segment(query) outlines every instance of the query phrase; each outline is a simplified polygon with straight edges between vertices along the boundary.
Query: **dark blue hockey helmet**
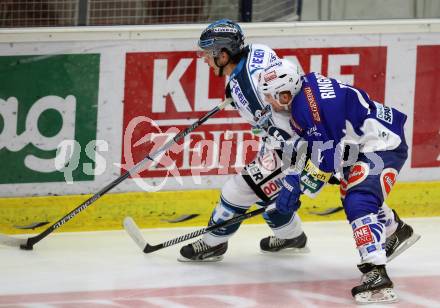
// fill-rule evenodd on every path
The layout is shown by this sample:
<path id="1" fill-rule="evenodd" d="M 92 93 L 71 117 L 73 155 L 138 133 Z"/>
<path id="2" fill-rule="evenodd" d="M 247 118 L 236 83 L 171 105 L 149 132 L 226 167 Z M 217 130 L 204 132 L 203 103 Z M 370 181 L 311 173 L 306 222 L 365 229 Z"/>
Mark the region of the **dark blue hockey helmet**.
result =
<path id="1" fill-rule="evenodd" d="M 236 23 L 228 19 L 221 19 L 209 25 L 201 34 L 200 38 L 198 42 L 198 46 L 205 52 L 209 52 L 213 57 L 217 57 L 222 50 L 226 50 L 231 57 L 238 55 L 244 47 L 244 35 L 242 30 L 240 26 Z"/>

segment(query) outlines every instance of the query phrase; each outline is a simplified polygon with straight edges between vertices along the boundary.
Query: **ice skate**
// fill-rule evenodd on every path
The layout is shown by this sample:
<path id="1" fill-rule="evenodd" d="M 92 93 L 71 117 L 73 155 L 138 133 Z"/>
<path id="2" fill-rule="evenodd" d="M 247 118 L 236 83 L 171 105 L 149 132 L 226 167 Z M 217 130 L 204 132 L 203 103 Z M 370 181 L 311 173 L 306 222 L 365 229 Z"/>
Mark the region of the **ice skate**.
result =
<path id="1" fill-rule="evenodd" d="M 263 252 L 277 252 L 281 250 L 287 250 L 293 252 L 306 253 L 310 251 L 306 245 L 307 241 L 307 237 L 304 232 L 297 237 L 290 239 L 281 239 L 274 236 L 270 236 L 262 239 L 260 242 L 260 247 Z"/>
<path id="2" fill-rule="evenodd" d="M 356 303 L 360 304 L 381 303 L 393 303 L 398 301 L 398 298 L 393 289 L 393 283 L 388 276 L 384 265 L 377 265 L 366 263 L 366 264 L 357 265 L 363 274 L 361 282 L 362 284 L 351 289 L 351 291 Z"/>
<path id="3" fill-rule="evenodd" d="M 200 240 L 182 247 L 180 251 L 181 256 L 178 257 L 178 261 L 185 262 L 212 262 L 221 261 L 223 258 L 223 256 L 227 250 L 228 246 L 227 242 L 214 246 L 208 246 L 201 238 Z"/>
<path id="4" fill-rule="evenodd" d="M 422 237 L 414 232 L 411 226 L 402 221 L 393 209 L 395 219 L 398 224 L 396 231 L 390 236 L 386 240 L 386 254 L 388 262 L 392 260 L 414 244 L 416 242 Z"/>

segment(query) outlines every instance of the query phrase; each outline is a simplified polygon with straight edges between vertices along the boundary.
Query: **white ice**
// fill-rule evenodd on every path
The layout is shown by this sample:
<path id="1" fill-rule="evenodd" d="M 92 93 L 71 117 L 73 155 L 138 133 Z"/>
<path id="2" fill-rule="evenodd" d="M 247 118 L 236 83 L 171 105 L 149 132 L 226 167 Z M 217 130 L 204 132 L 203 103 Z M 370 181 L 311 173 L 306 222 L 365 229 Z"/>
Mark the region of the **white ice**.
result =
<path id="1" fill-rule="evenodd" d="M 304 223 L 304 229 L 309 239 L 310 253 L 301 255 L 282 253 L 272 254 L 259 252 L 259 240 L 271 233 L 267 225 L 243 225 L 229 242 L 229 248 L 223 261 L 216 263 L 181 263 L 176 260 L 180 248 L 184 243 L 145 255 L 124 231 L 67 233 L 53 233 L 34 246 L 33 252 L 0 245 L 0 307 L 191 307 L 346 307 L 355 306 L 349 290 L 359 282 L 360 274 L 356 267 L 358 254 L 354 247 L 350 226 L 345 221 Z M 438 245 L 440 225 L 440 218 L 405 219 L 422 237 L 420 241 L 386 266 L 394 285 L 401 302 L 386 307 L 440 307 L 440 245 Z M 143 234 L 149 243 L 155 245 L 199 228 L 143 229 Z"/>

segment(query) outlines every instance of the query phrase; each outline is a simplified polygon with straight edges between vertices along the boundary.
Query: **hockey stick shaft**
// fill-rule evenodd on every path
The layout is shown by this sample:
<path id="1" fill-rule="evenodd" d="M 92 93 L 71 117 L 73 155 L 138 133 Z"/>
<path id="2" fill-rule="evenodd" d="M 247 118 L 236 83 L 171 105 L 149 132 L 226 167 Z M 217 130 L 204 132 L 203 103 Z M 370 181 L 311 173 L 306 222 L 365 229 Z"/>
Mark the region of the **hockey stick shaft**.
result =
<path id="1" fill-rule="evenodd" d="M 266 208 L 259 208 L 259 209 L 246 213 L 237 216 L 225 221 L 195 231 L 175 238 L 162 243 L 157 245 L 149 245 L 147 242 L 143 250 L 144 253 L 149 253 L 168 247 L 172 246 L 207 233 L 215 230 L 233 225 L 255 216 L 261 214 L 265 212 Z M 275 210 L 271 210 L 267 213 L 274 211 Z"/>
<path id="2" fill-rule="evenodd" d="M 219 111 L 223 109 L 233 101 L 230 99 L 226 99 L 221 103 L 184 130 L 179 132 L 176 136 L 165 144 L 152 154 L 148 155 L 141 161 L 136 164 L 136 165 L 99 191 L 63 217 L 39 234 L 33 237 L 28 238 L 25 244 L 21 244 L 20 248 L 28 250 L 31 250 L 35 244 L 66 223 L 92 204 L 131 175 L 138 173 L 147 161 L 151 160 L 152 161 L 161 154 L 169 149 L 174 144 L 194 130 Z"/>

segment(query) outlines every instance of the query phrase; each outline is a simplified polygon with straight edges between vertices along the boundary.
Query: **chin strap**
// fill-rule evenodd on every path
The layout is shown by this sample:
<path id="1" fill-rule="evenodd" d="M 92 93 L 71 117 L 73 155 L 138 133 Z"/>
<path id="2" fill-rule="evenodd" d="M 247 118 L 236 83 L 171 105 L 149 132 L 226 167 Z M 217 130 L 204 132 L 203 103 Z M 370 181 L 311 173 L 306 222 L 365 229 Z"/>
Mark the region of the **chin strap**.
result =
<path id="1" fill-rule="evenodd" d="M 219 67 L 219 76 L 223 76 L 224 71 L 224 67 L 230 63 L 231 59 L 230 55 L 229 58 L 227 62 L 227 63 L 222 66 L 218 64 L 218 57 L 216 57 L 214 58 L 214 62 L 217 67 Z"/>

